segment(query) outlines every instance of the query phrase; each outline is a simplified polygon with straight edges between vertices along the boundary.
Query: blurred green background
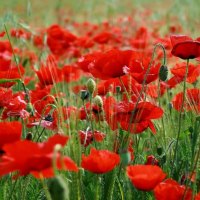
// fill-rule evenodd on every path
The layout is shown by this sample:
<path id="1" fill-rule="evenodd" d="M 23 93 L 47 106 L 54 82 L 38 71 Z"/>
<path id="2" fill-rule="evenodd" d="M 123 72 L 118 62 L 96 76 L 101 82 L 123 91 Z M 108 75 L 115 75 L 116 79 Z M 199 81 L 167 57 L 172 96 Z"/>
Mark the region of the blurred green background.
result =
<path id="1" fill-rule="evenodd" d="M 198 36 L 198 31 L 200 27 L 200 0 L 164 0 L 166 1 L 158 0 L 1 0 L 0 5 L 0 16 L 2 21 L 12 16 L 16 16 L 21 19 L 30 24 L 41 26 L 41 25 L 46 26 L 53 23 L 57 23 L 60 17 L 77 21 L 84 21 L 88 20 L 92 22 L 99 22 L 103 20 L 107 19 L 111 20 L 120 15 L 125 16 L 135 16 L 135 12 L 140 18 L 139 14 L 146 9 L 153 11 L 152 19 L 160 19 L 164 18 L 173 21 L 174 17 L 177 17 L 181 25 L 191 32 L 194 37 Z"/>

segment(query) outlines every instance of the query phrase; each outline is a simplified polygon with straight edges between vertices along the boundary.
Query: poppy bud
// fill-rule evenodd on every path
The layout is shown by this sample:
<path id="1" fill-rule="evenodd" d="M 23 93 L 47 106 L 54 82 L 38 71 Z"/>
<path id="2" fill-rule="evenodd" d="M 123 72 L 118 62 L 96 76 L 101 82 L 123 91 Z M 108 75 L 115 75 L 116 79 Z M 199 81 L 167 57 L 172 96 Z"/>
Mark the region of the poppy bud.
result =
<path id="1" fill-rule="evenodd" d="M 28 132 L 26 136 L 26 140 L 30 140 L 31 142 L 32 138 L 32 133 L 30 132 Z"/>
<path id="2" fill-rule="evenodd" d="M 121 92 L 121 87 L 120 86 L 116 86 L 116 92 L 119 93 Z"/>
<path id="3" fill-rule="evenodd" d="M 173 104 L 170 102 L 168 105 L 169 110 L 171 111 L 173 107 Z"/>
<path id="4" fill-rule="evenodd" d="M 162 147 L 157 147 L 157 153 L 159 156 L 162 155 L 163 150 Z"/>
<path id="5" fill-rule="evenodd" d="M 167 66 L 163 65 L 160 67 L 159 75 L 159 79 L 162 81 L 166 81 L 168 76 L 168 70 Z"/>
<path id="6" fill-rule="evenodd" d="M 96 88 L 96 84 L 94 80 L 91 78 L 87 81 L 87 88 L 90 94 L 93 94 Z"/>
<path id="7" fill-rule="evenodd" d="M 110 97 L 114 95 L 113 94 L 112 92 L 108 92 L 106 95 L 106 97 Z"/>
<path id="8" fill-rule="evenodd" d="M 120 153 L 120 157 L 122 165 L 123 166 L 127 166 L 131 161 L 131 155 L 129 151 L 125 152 L 122 152 Z"/>
<path id="9" fill-rule="evenodd" d="M 26 109 L 29 113 L 34 114 L 34 109 L 32 103 L 28 102 L 30 103 L 27 103 Z"/>
<path id="10" fill-rule="evenodd" d="M 56 177 L 51 179 L 50 181 L 49 179 L 48 187 L 51 197 L 54 200 L 62 200 L 69 199 L 69 193 L 67 185 L 63 178 L 60 176 L 56 176 Z"/>
<path id="11" fill-rule="evenodd" d="M 103 106 L 103 102 L 102 98 L 98 95 L 94 97 L 96 98 L 93 99 L 94 104 L 100 107 L 101 109 Z"/>
<path id="12" fill-rule="evenodd" d="M 87 99 L 89 96 L 89 92 L 86 90 L 82 90 L 81 89 L 80 96 L 83 101 Z"/>

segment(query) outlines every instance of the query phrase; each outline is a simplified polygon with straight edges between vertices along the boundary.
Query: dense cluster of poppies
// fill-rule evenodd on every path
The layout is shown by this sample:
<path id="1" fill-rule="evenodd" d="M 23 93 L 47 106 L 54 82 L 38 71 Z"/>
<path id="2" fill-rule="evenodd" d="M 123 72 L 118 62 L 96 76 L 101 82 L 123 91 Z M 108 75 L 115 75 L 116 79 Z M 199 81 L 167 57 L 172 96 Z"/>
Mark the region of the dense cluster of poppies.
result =
<path id="1" fill-rule="evenodd" d="M 105 22 L 98 25 L 87 22 L 81 23 L 73 23 L 62 26 L 55 24 L 43 29 L 14 29 L 2 31 L 0 35 L 0 105 L 1 111 L 0 134 L 0 177 L 9 174 L 16 180 L 20 176 L 26 176 L 30 174 L 39 179 L 54 177 L 58 170 L 70 171 L 80 173 L 80 168 L 99 175 L 105 174 L 113 170 L 119 170 L 119 174 L 123 171 L 126 178 L 127 176 L 135 189 L 145 191 L 152 191 L 156 200 L 172 199 L 176 200 L 183 199 L 200 199 L 198 191 L 194 192 L 189 186 L 172 179 L 162 170 L 158 160 L 153 155 L 149 155 L 146 162 L 140 163 L 135 160 L 134 149 L 139 143 L 137 136 L 148 133 L 159 134 L 159 121 L 164 115 L 165 111 L 160 102 L 160 98 L 173 89 L 175 90 L 180 83 L 188 84 L 192 86 L 176 93 L 171 100 L 171 106 L 178 112 L 182 113 L 190 111 L 197 115 L 200 113 L 200 89 L 195 87 L 200 73 L 200 38 L 194 40 L 187 36 L 183 35 L 174 27 L 170 27 L 168 32 L 165 36 L 161 36 L 156 24 L 149 29 L 145 26 L 139 26 L 132 17 L 117 19 L 116 23 Z M 167 67 L 166 58 L 171 58 L 171 67 Z M 80 156 L 76 157 L 73 151 L 79 151 Z M 166 78 L 169 70 L 170 77 Z"/>

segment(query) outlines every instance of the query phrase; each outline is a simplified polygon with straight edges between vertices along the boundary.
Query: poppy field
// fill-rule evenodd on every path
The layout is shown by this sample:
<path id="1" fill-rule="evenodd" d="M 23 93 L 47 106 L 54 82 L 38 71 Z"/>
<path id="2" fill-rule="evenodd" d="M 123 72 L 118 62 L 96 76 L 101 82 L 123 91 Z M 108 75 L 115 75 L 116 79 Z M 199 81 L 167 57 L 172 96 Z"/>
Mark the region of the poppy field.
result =
<path id="1" fill-rule="evenodd" d="M 155 1 L 107 0 L 75 1 L 63 0 L 53 1 L 9 0 L 1 3 L 0 8 L 0 167 L 0 200 L 144 200 L 200 200 L 200 86 L 199 82 L 200 70 L 200 35 L 198 31 L 200 27 L 200 14 L 196 0 Z"/>

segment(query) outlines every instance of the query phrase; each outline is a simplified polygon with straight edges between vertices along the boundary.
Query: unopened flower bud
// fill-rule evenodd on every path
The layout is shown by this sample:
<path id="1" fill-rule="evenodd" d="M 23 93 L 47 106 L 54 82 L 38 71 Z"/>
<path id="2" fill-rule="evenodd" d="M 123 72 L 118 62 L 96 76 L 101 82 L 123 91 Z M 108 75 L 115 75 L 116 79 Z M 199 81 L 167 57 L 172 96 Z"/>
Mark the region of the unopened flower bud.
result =
<path id="1" fill-rule="evenodd" d="M 80 96 L 83 101 L 87 99 L 89 96 L 89 92 L 86 90 L 81 90 L 80 92 Z"/>
<path id="2" fill-rule="evenodd" d="M 121 92 L 121 87 L 120 86 L 116 86 L 116 92 L 119 93 Z"/>
<path id="3" fill-rule="evenodd" d="M 168 102 L 168 107 L 170 111 L 172 110 L 173 106 L 174 105 L 170 102 L 169 104 Z"/>
<path id="4" fill-rule="evenodd" d="M 114 96 L 113 95 L 113 93 L 112 92 L 108 92 L 106 95 L 106 97 Z"/>
<path id="5" fill-rule="evenodd" d="M 96 98 L 93 99 L 94 104 L 100 107 L 101 109 L 103 106 L 103 102 L 102 98 L 98 95 L 94 97 Z"/>
<path id="6" fill-rule="evenodd" d="M 51 197 L 54 200 L 64 200 L 69 199 L 69 193 L 67 184 L 65 180 L 60 176 L 56 176 L 56 177 L 49 180 L 48 187 Z"/>
<path id="7" fill-rule="evenodd" d="M 26 140 L 30 140 L 31 142 L 32 138 L 32 133 L 30 132 L 28 132 L 26 136 Z"/>
<path id="8" fill-rule="evenodd" d="M 129 151 L 125 151 L 127 152 L 121 152 L 120 155 L 121 162 L 123 166 L 127 166 L 131 161 L 131 155 Z"/>
<path id="9" fill-rule="evenodd" d="M 27 103 L 26 109 L 29 113 L 34 114 L 34 109 L 32 103 L 28 102 L 30 103 Z"/>
<path id="10" fill-rule="evenodd" d="M 96 88 L 96 84 L 94 80 L 91 78 L 87 81 L 87 88 L 90 94 L 93 94 Z"/>
<path id="11" fill-rule="evenodd" d="M 168 76 L 168 70 L 167 66 L 163 65 L 160 67 L 159 75 L 159 79 L 162 81 L 166 81 Z"/>
<path id="12" fill-rule="evenodd" d="M 161 156 L 163 152 L 163 148 L 161 147 L 157 147 L 157 153 L 160 157 Z"/>

